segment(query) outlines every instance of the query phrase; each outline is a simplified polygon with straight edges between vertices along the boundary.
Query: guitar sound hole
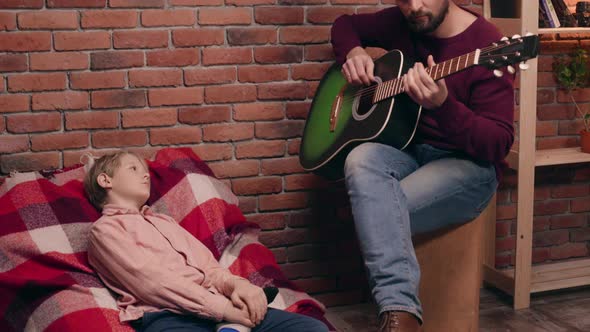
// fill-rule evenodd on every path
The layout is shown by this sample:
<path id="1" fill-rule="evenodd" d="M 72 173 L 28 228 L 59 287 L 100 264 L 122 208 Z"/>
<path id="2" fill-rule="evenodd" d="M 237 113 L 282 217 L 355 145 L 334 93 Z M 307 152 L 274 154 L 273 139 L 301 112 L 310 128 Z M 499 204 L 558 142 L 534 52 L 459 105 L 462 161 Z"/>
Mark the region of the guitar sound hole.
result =
<path id="1" fill-rule="evenodd" d="M 357 91 L 359 95 L 355 99 L 354 103 L 355 115 L 360 119 L 361 119 L 368 115 L 375 105 L 372 101 L 376 90 L 376 86 L 382 82 L 381 77 L 375 77 L 377 82 L 375 82 L 369 86 L 364 86 Z"/>

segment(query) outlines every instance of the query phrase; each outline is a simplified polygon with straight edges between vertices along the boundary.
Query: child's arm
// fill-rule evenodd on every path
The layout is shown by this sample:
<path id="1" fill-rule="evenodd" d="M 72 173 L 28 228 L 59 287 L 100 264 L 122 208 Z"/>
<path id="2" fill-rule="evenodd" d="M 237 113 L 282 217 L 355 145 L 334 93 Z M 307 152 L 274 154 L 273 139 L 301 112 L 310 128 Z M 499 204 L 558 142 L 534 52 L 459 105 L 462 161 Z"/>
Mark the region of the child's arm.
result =
<path id="1" fill-rule="evenodd" d="M 110 279 L 121 285 L 138 299 L 155 306 L 174 309 L 184 312 L 189 312 L 201 316 L 220 321 L 224 318 L 224 314 L 232 304 L 227 298 L 219 294 L 214 294 L 192 280 L 187 280 L 152 262 L 149 253 L 135 242 L 126 232 L 115 216 L 108 219 L 104 219 L 94 225 L 89 236 L 89 260 L 91 264 L 103 278 Z"/>

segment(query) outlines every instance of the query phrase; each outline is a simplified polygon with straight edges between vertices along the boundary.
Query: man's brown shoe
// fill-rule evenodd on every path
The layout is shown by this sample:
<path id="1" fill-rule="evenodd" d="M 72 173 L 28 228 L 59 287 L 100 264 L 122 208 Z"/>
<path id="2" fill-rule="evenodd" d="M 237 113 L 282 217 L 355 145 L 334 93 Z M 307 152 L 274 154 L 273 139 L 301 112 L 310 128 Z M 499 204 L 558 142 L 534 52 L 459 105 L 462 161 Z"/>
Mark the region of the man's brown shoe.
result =
<path id="1" fill-rule="evenodd" d="M 380 316 L 380 323 L 379 332 L 421 332 L 420 321 L 413 315 L 407 312 L 399 311 L 385 311 Z"/>

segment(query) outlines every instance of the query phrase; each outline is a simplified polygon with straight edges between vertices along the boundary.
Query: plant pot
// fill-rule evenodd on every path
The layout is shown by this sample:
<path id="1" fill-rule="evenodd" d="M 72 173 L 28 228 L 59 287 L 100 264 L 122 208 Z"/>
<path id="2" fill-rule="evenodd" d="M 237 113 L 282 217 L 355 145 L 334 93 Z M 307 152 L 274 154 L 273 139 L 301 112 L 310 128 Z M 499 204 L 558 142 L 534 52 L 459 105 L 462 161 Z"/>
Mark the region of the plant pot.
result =
<path id="1" fill-rule="evenodd" d="M 586 131 L 587 130 L 582 130 L 580 133 L 580 141 L 581 151 L 586 153 L 590 153 L 590 132 Z"/>

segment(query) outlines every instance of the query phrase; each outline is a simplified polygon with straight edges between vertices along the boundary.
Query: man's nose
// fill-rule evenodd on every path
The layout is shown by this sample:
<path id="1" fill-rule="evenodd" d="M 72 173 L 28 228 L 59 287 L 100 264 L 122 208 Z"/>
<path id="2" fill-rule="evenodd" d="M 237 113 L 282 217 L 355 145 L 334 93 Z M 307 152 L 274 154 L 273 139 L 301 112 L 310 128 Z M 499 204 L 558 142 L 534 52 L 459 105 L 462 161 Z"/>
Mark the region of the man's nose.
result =
<path id="1" fill-rule="evenodd" d="M 408 4 L 409 8 L 412 12 L 417 12 L 422 6 L 422 0 L 408 0 Z"/>

